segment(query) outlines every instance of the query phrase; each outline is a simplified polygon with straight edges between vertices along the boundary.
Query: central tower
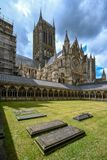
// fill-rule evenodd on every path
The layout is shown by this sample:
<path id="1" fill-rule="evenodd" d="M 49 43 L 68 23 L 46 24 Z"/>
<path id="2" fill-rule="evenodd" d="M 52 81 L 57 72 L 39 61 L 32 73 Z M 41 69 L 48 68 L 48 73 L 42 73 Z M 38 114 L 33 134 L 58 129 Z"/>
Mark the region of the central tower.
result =
<path id="1" fill-rule="evenodd" d="M 53 25 L 52 25 L 47 22 L 42 18 L 42 14 L 40 10 L 40 16 L 38 22 L 36 26 L 34 26 L 33 35 L 33 59 L 36 63 L 37 68 L 39 68 L 39 67 L 43 68 L 49 59 L 53 56 L 54 56 L 56 50 L 55 47 L 55 27 L 54 22 L 53 20 Z"/>

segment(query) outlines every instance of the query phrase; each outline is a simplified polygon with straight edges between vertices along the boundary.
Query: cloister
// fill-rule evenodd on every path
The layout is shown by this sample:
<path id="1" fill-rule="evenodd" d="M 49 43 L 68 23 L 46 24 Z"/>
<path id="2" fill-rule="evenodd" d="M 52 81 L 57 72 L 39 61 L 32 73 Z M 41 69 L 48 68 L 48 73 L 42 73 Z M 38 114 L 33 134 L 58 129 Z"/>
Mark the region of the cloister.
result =
<path id="1" fill-rule="evenodd" d="M 0 100 L 67 100 L 78 99 L 97 100 L 107 100 L 107 82 L 102 83 L 98 84 L 93 84 L 95 83 L 90 84 L 76 85 L 78 86 L 64 84 L 53 82 L 46 81 L 33 79 L 18 76 L 14 76 L 1 74 L 0 77 Z"/>
<path id="2" fill-rule="evenodd" d="M 23 86 L 5 85 L 1 85 L 0 88 L 0 99 L 3 100 L 59 100 L 57 99 L 61 100 L 80 99 L 85 99 L 102 100 L 107 100 L 107 91 L 99 90 L 84 91 L 78 90 L 72 90 L 68 89 L 64 90 L 65 89 L 46 88 L 40 88 Z"/>

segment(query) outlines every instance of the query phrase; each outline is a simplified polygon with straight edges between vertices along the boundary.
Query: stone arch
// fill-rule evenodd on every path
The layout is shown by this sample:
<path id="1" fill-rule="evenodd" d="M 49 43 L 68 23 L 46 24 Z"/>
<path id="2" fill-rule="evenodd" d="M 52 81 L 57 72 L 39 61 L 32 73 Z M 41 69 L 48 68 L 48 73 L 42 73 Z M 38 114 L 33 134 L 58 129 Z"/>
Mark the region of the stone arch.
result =
<path id="1" fill-rule="evenodd" d="M 65 74 L 63 73 L 61 73 L 61 83 L 65 83 Z"/>
<path id="2" fill-rule="evenodd" d="M 83 98 L 84 96 L 84 94 L 82 90 L 80 93 L 80 97 Z"/>
<path id="3" fill-rule="evenodd" d="M 71 94 L 69 90 L 68 93 L 68 97 L 71 97 Z"/>
<path id="4" fill-rule="evenodd" d="M 14 86 L 10 86 L 8 89 L 8 97 L 17 97 L 17 90 Z"/>
<path id="5" fill-rule="evenodd" d="M 78 92 L 78 96 L 80 99 L 81 95 L 81 92 L 79 90 Z"/>
<path id="6" fill-rule="evenodd" d="M 90 93 L 90 98 L 95 98 L 95 93 L 96 92 L 92 91 Z"/>
<path id="7" fill-rule="evenodd" d="M 59 97 L 63 97 L 63 91 L 61 89 L 59 92 Z"/>
<path id="8" fill-rule="evenodd" d="M 37 88 L 36 91 L 35 96 L 37 97 L 41 97 L 41 92 L 40 88 Z"/>
<path id="9" fill-rule="evenodd" d="M 53 97 L 53 92 L 51 88 L 49 91 L 49 97 Z"/>
<path id="10" fill-rule="evenodd" d="M 89 98 L 89 94 L 87 90 L 85 93 L 85 98 Z"/>
<path id="11" fill-rule="evenodd" d="M 56 89 L 54 92 L 54 97 L 58 97 L 58 91 Z"/>
<path id="12" fill-rule="evenodd" d="M 55 82 L 59 82 L 58 79 L 58 73 L 59 72 L 56 71 L 52 72 L 52 81 Z"/>
<path id="13" fill-rule="evenodd" d="M 0 86 L 0 96 L 2 97 L 6 97 L 6 88 L 4 86 Z"/>
<path id="14" fill-rule="evenodd" d="M 104 91 L 103 96 L 104 99 L 107 99 L 107 91 Z"/>
<path id="15" fill-rule="evenodd" d="M 72 90 L 71 96 L 74 97 L 74 92 Z"/>
<path id="16" fill-rule="evenodd" d="M 64 97 L 67 97 L 67 91 L 64 91 Z"/>
<path id="17" fill-rule="evenodd" d="M 99 91 L 97 91 L 96 94 L 96 98 L 102 98 L 101 92 Z"/>
<path id="18" fill-rule="evenodd" d="M 26 89 L 24 87 L 20 87 L 18 91 L 18 96 L 21 97 L 26 97 Z"/>
<path id="19" fill-rule="evenodd" d="M 78 93 L 79 92 L 75 91 L 75 97 L 78 97 Z"/>
<path id="20" fill-rule="evenodd" d="M 29 88 L 27 91 L 27 96 L 30 97 L 34 97 L 34 92 L 33 88 Z"/>
<path id="21" fill-rule="evenodd" d="M 43 97 L 47 97 L 47 90 L 45 89 L 43 89 L 42 93 Z"/>
<path id="22" fill-rule="evenodd" d="M 65 74 L 63 73 L 61 73 L 59 79 L 58 77 L 58 82 L 61 83 L 65 83 Z"/>

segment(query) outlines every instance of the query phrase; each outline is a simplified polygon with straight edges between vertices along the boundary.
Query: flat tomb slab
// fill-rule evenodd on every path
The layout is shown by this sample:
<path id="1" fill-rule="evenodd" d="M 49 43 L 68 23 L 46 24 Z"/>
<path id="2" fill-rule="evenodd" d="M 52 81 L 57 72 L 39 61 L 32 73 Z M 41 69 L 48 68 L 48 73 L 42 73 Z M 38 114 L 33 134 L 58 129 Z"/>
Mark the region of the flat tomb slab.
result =
<path id="1" fill-rule="evenodd" d="M 16 117 L 18 121 L 30 119 L 38 118 L 48 116 L 46 114 L 36 113 L 38 114 L 34 114 L 24 115 L 16 116 Z"/>
<path id="2" fill-rule="evenodd" d="M 42 133 L 55 129 L 60 128 L 68 125 L 67 124 L 67 123 L 64 122 L 60 120 L 53 120 L 55 121 L 46 122 L 38 125 L 34 125 L 26 128 L 29 134 L 32 136 Z"/>
<path id="3" fill-rule="evenodd" d="M 74 119 L 80 121 L 90 118 L 92 118 L 94 116 L 89 113 L 83 113 L 73 118 Z"/>
<path id="4" fill-rule="evenodd" d="M 62 128 L 61 128 L 50 132 L 43 135 L 37 137 L 35 140 L 36 143 L 43 154 L 47 154 L 54 150 L 58 147 L 58 148 L 70 142 L 78 139 L 84 136 L 85 136 L 85 132 L 84 131 L 72 126 L 67 126 Z"/>
<path id="5" fill-rule="evenodd" d="M 14 111 L 15 115 L 21 115 L 28 114 L 32 114 L 34 112 L 27 110 L 29 111 L 25 110 L 16 110 Z"/>

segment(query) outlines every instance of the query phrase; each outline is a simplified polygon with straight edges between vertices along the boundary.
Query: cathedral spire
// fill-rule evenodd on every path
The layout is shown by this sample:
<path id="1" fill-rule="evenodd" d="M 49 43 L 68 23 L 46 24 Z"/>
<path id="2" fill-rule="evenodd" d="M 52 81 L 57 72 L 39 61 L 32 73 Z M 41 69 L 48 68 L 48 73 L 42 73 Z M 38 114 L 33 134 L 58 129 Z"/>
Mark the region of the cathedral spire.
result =
<path id="1" fill-rule="evenodd" d="M 76 35 L 75 38 L 75 42 L 78 46 L 78 40 Z"/>
<path id="2" fill-rule="evenodd" d="M 64 42 L 68 42 L 69 44 L 69 40 L 67 31 L 66 29 L 66 33 Z"/>
<path id="3" fill-rule="evenodd" d="M 55 28 L 55 24 L 54 19 L 53 17 L 53 28 Z"/>
<path id="4" fill-rule="evenodd" d="M 34 23 L 34 29 L 35 27 L 35 21 Z"/>
<path id="5" fill-rule="evenodd" d="M 103 73 L 101 74 L 106 75 L 105 72 L 104 68 L 103 71 Z"/>
<path id="6" fill-rule="evenodd" d="M 42 20 L 42 12 L 40 8 L 40 13 L 39 20 Z"/>
<path id="7" fill-rule="evenodd" d="M 69 53 L 70 44 L 68 36 L 67 29 L 66 31 L 65 38 L 63 48 L 64 54 Z"/>
<path id="8" fill-rule="evenodd" d="M 102 80 L 106 80 L 106 74 L 104 69 L 103 68 L 102 76 Z"/>

